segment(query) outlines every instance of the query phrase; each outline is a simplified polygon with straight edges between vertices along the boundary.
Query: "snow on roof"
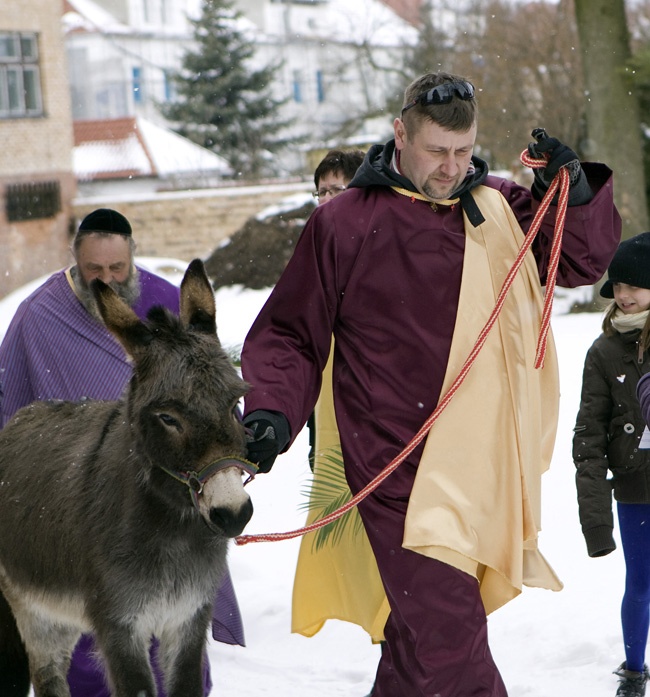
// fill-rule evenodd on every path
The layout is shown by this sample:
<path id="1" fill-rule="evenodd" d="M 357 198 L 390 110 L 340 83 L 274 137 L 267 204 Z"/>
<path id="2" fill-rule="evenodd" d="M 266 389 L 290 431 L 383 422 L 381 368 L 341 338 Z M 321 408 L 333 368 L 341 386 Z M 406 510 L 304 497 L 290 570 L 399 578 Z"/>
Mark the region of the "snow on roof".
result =
<path id="1" fill-rule="evenodd" d="M 121 32 L 127 32 L 131 30 L 102 7 L 91 0 L 65 0 L 63 20 L 66 33 L 74 30 L 91 31 L 95 31 L 100 27 L 102 31 Z"/>
<path id="2" fill-rule="evenodd" d="M 332 0 L 328 7 L 326 18 L 328 34 L 334 39 L 348 41 L 359 44 L 369 42 L 375 46 L 401 46 L 406 42 L 414 41 L 417 37 L 417 30 L 409 23 L 400 17 L 393 8 L 388 7 L 380 0 L 357 0 L 352 3 L 348 0 Z"/>
<path id="3" fill-rule="evenodd" d="M 421 20 L 420 15 L 423 3 L 423 0 L 381 0 L 381 2 L 392 9 L 396 14 L 414 26 L 418 26 Z"/>
<path id="4" fill-rule="evenodd" d="M 292 27 L 298 38 L 328 39 L 334 43 L 355 43 L 360 45 L 368 42 L 376 46 L 399 46 L 416 41 L 419 10 L 423 0 L 329 0 L 323 5 L 296 4 L 291 11 L 303 17 L 298 25 Z M 81 31 L 117 34 L 127 34 L 139 31 L 136 26 L 124 24 L 94 0 L 64 0 L 64 28 L 67 33 Z M 254 40 L 261 29 L 273 36 L 279 27 L 259 26 L 241 9 L 242 13 L 238 21 L 240 31 Z M 184 0 L 189 6 L 185 8 L 189 15 L 200 14 L 199 7 L 194 8 L 195 0 Z M 288 29 L 282 22 L 282 33 Z"/>
<path id="5" fill-rule="evenodd" d="M 85 180 L 154 175 L 154 164 L 147 155 L 145 145 L 139 137 L 135 118 L 128 117 L 120 119 L 75 121 L 73 125 L 74 133 L 73 169 L 78 179 Z"/>
<path id="6" fill-rule="evenodd" d="M 159 126 L 141 117 L 126 117 L 118 119 L 74 121 L 74 135 L 73 168 L 78 180 L 121 178 L 133 176 L 157 176 L 163 178 L 172 175 L 186 173 L 209 173 L 227 174 L 231 170 L 223 158 L 164 127 Z"/>
<path id="7" fill-rule="evenodd" d="M 166 128 L 157 125 L 143 118 L 138 118 L 137 123 L 143 138 L 155 162 L 156 170 L 160 176 L 183 172 L 218 172 L 222 174 L 230 173 L 230 167 L 224 159 L 215 153 L 202 147 Z"/>
<path id="8" fill-rule="evenodd" d="M 311 5 L 296 4 L 291 6 L 291 13 L 287 15 L 289 21 L 269 23 L 259 26 L 268 36 L 283 37 L 286 42 L 290 36 L 300 41 L 316 39 L 334 44 L 351 44 L 362 45 L 368 43 L 373 46 L 395 47 L 416 41 L 418 34 L 416 28 L 393 8 L 381 0 L 328 0 L 328 3 Z M 277 8 L 276 14 L 280 12 L 281 8 Z"/>

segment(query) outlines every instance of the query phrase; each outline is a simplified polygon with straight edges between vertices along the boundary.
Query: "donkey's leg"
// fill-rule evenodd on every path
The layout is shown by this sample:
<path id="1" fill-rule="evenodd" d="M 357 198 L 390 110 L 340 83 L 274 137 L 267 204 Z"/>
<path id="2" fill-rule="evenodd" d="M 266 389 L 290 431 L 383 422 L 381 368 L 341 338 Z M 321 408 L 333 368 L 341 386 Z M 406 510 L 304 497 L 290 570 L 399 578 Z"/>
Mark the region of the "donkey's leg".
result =
<path id="1" fill-rule="evenodd" d="M 97 642 L 104 657 L 108 682 L 112 689 L 112 697 L 156 697 L 155 683 L 149 661 L 149 637 L 142 637 L 134 627 L 126 626 L 111 628 L 97 629 Z"/>
<path id="2" fill-rule="evenodd" d="M 67 675 L 70 664 L 72 652 L 80 634 L 79 629 L 75 627 L 51 622 L 42 616 L 17 614 L 18 625 L 25 641 L 29 658 L 31 676 L 35 697 L 71 697 L 67 681 Z"/>
<path id="3" fill-rule="evenodd" d="M 168 697 L 203 697 L 203 663 L 209 623 L 212 608 L 208 607 L 199 612 L 189 621 L 182 626 L 170 631 L 163 631 L 160 636 L 159 659 L 166 679 L 165 684 Z"/>
<path id="4" fill-rule="evenodd" d="M 55 661 L 53 661 L 48 664 L 44 664 L 39 661 L 32 669 L 32 680 L 35 697 L 70 697 L 66 676 L 68 671 L 62 670 L 60 664 Z"/>

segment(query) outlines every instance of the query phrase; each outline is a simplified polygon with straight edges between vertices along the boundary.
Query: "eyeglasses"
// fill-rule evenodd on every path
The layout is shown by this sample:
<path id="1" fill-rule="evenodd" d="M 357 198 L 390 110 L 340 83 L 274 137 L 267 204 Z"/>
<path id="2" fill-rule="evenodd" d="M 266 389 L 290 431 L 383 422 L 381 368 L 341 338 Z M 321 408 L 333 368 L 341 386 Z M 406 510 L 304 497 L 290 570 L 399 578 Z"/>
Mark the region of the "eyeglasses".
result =
<path id="1" fill-rule="evenodd" d="M 312 192 L 313 197 L 319 200 L 325 197 L 329 194 L 334 197 L 341 193 L 347 189 L 347 187 L 343 185 L 336 185 L 326 188 L 321 188 L 316 191 Z"/>
<path id="2" fill-rule="evenodd" d="M 407 110 L 419 104 L 423 106 L 427 106 L 443 104 L 449 104 L 455 95 L 462 100 L 470 100 L 474 98 L 475 90 L 473 85 L 466 81 L 456 81 L 441 84 L 419 95 L 405 106 L 402 108 L 402 114 Z"/>

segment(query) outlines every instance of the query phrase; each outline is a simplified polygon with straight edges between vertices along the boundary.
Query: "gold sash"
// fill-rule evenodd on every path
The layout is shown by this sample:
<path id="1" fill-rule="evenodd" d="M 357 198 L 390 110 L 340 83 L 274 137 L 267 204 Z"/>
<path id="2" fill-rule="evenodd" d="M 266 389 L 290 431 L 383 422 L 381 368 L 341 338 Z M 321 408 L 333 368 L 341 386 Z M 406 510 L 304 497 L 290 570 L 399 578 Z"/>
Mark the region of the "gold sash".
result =
<path id="1" fill-rule="evenodd" d="M 403 546 L 451 565 L 475 576 L 480 582 L 483 601 L 488 614 L 518 595 L 523 585 L 559 590 L 563 585 L 536 546 L 541 524 L 541 474 L 548 469 L 554 447 L 559 405 L 559 378 L 554 343 L 550 332 L 544 367 L 538 371 L 534 365 L 543 301 L 535 259 L 529 252 L 517 275 L 497 321 L 466 378 L 429 433 L 415 481 L 407 513 Z M 475 229 L 465 217 L 466 244 L 460 298 L 449 361 L 443 387 L 443 395 L 458 374 L 494 306 L 497 296 L 525 237 L 512 211 L 499 191 L 482 186 L 471 192 L 487 221 Z"/>

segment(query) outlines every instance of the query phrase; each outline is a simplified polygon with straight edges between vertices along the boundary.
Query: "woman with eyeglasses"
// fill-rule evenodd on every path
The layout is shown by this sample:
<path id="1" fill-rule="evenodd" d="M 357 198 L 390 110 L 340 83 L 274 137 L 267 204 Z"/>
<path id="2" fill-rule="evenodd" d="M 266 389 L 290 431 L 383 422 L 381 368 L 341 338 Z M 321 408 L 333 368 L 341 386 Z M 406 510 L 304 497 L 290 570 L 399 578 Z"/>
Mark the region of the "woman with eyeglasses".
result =
<path id="1" fill-rule="evenodd" d="M 559 392 L 556 356 L 550 341 L 542 369 L 534 367 L 554 225 L 554 205 L 546 215 L 477 360 L 422 443 L 406 450 L 460 372 L 494 307 L 502 285 L 514 263 L 542 197 L 561 167 L 566 167 L 571 184 L 557 282 L 566 287 L 595 283 L 603 275 L 620 239 L 621 221 L 613 203 L 611 170 L 600 164 L 581 164 L 575 152 L 539 129 L 528 150 L 542 162 L 531 190 L 489 173 L 487 163 L 473 154 L 479 121 L 475 88 L 466 78 L 442 72 L 424 75 L 407 86 L 400 115 L 393 120 L 394 139 L 372 147 L 344 195 L 314 210 L 290 261 L 247 336 L 242 353 L 243 376 L 253 387 L 245 399 L 244 422 L 253 432 L 247 455 L 266 472 L 301 430 L 316 401 L 333 334 L 335 341 L 333 373 L 334 403 L 346 477 L 352 493 L 360 492 L 400 454 L 404 461 L 357 506 L 391 607 L 372 697 L 506 697 L 507 691 L 488 646 L 487 615 L 520 594 L 523 584 L 559 590 L 561 583 L 536 546 L 541 519 L 541 474 L 549 466 L 557 423 Z"/>
<path id="2" fill-rule="evenodd" d="M 312 194 L 320 205 L 334 198 L 347 189 L 348 185 L 363 161 L 365 155 L 364 151 L 356 149 L 350 150 L 333 149 L 328 152 L 318 165 L 314 173 L 315 190 Z"/>

